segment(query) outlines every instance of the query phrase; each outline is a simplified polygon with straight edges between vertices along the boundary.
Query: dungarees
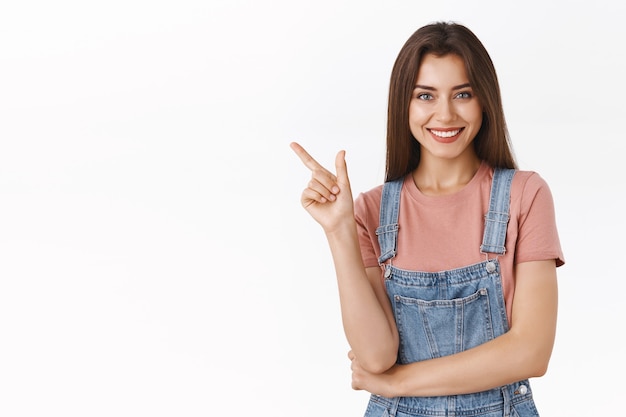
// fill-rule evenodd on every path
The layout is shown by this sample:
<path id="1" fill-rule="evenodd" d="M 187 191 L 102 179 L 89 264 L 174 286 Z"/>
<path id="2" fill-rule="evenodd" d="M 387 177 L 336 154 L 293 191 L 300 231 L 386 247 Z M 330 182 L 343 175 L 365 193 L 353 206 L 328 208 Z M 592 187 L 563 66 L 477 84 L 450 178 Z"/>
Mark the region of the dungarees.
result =
<path id="1" fill-rule="evenodd" d="M 505 253 L 505 239 L 509 216 L 510 186 L 515 170 L 495 169 L 491 191 L 489 211 L 486 215 L 483 239 L 480 249 L 485 255 L 486 261 L 461 268 L 439 272 L 423 272 L 402 270 L 392 265 L 391 260 L 397 254 L 398 216 L 403 179 L 384 184 L 381 200 L 380 224 L 376 231 L 381 249 L 380 263 L 384 268 L 385 285 L 393 310 L 400 338 L 398 364 L 406 364 L 454 354 L 474 347 L 497 337 L 508 331 L 508 324 L 501 281 L 499 262 L 497 256 Z M 446 416 L 517 417 L 538 416 L 528 381 L 524 381 L 472 394 L 429 397 L 402 397 L 390 398 L 374 395 L 370 397 L 365 417 L 422 417 Z M 489 260 L 489 253 L 495 255 Z"/>

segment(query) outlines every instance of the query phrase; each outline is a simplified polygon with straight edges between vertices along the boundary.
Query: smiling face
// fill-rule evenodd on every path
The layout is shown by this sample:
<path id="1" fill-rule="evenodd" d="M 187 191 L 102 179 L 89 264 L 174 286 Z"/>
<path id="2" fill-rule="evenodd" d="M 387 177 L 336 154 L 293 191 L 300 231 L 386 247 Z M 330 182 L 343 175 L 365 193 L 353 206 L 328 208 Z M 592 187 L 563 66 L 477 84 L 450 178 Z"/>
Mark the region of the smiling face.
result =
<path id="1" fill-rule="evenodd" d="M 482 106 L 473 91 L 468 79 L 463 61 L 459 56 L 452 54 L 441 56 L 426 54 L 422 60 L 409 106 L 409 123 L 411 132 L 420 144 L 421 150 L 421 159 L 428 158 L 436 158 L 450 160 L 477 159 L 474 149 L 471 145 L 474 138 L 480 129 L 482 121 Z"/>

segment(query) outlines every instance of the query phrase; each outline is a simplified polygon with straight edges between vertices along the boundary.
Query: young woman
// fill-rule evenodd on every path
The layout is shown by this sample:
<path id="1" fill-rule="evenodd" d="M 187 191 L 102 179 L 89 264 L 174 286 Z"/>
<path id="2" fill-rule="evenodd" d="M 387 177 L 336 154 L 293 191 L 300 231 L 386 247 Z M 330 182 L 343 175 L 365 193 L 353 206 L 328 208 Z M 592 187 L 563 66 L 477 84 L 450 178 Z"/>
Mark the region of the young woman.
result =
<path id="1" fill-rule="evenodd" d="M 334 259 L 344 328 L 351 350 L 352 387 L 372 393 L 365 416 L 538 416 L 528 379 L 545 374 L 553 347 L 557 315 L 557 289 L 556 268 L 564 262 L 556 227 L 552 195 L 546 182 L 535 172 L 517 170 L 509 143 L 496 72 L 487 51 L 477 37 L 462 24 L 434 23 L 418 29 L 403 46 L 392 70 L 389 94 L 385 183 L 357 196 L 353 201 L 343 150 L 336 155 L 334 175 L 315 161 L 297 142 L 290 145 L 313 174 L 301 197 L 302 205 L 323 228 Z"/>

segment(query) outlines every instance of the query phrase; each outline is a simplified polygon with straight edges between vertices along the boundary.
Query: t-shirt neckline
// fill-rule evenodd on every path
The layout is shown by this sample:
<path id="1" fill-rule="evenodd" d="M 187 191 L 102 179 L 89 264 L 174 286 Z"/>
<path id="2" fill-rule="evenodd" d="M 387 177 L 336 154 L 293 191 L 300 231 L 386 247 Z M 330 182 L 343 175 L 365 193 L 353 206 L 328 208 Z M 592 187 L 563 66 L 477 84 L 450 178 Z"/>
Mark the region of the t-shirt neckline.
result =
<path id="1" fill-rule="evenodd" d="M 432 205 L 449 204 L 453 204 L 456 202 L 465 200 L 467 196 L 477 192 L 482 179 L 489 173 L 489 166 L 486 162 L 482 161 L 478 169 L 472 178 L 462 189 L 450 194 L 434 196 L 425 194 L 420 191 L 413 180 L 412 173 L 407 174 L 405 177 L 403 187 L 410 197 L 419 203 Z"/>

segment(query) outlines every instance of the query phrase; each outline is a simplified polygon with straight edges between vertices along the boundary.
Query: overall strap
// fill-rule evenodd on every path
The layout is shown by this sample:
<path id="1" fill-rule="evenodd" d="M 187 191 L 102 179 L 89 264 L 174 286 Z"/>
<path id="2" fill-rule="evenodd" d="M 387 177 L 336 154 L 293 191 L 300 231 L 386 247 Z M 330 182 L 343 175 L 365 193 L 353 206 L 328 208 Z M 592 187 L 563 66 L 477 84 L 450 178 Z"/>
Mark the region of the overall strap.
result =
<path id="1" fill-rule="evenodd" d="M 394 257 L 397 253 L 398 223 L 400 199 L 400 195 L 404 179 L 404 177 L 394 181 L 384 183 L 381 197 L 380 208 L 379 226 L 376 230 L 381 251 L 378 261 L 381 265 L 387 260 Z"/>
<path id="2" fill-rule="evenodd" d="M 491 253 L 503 255 L 506 252 L 505 243 L 507 227 L 509 219 L 510 199 L 510 190 L 513 177 L 515 170 L 511 169 L 496 168 L 494 171 L 490 197 L 489 210 L 485 217 L 485 224 L 483 241 L 480 247 L 481 253 Z"/>

